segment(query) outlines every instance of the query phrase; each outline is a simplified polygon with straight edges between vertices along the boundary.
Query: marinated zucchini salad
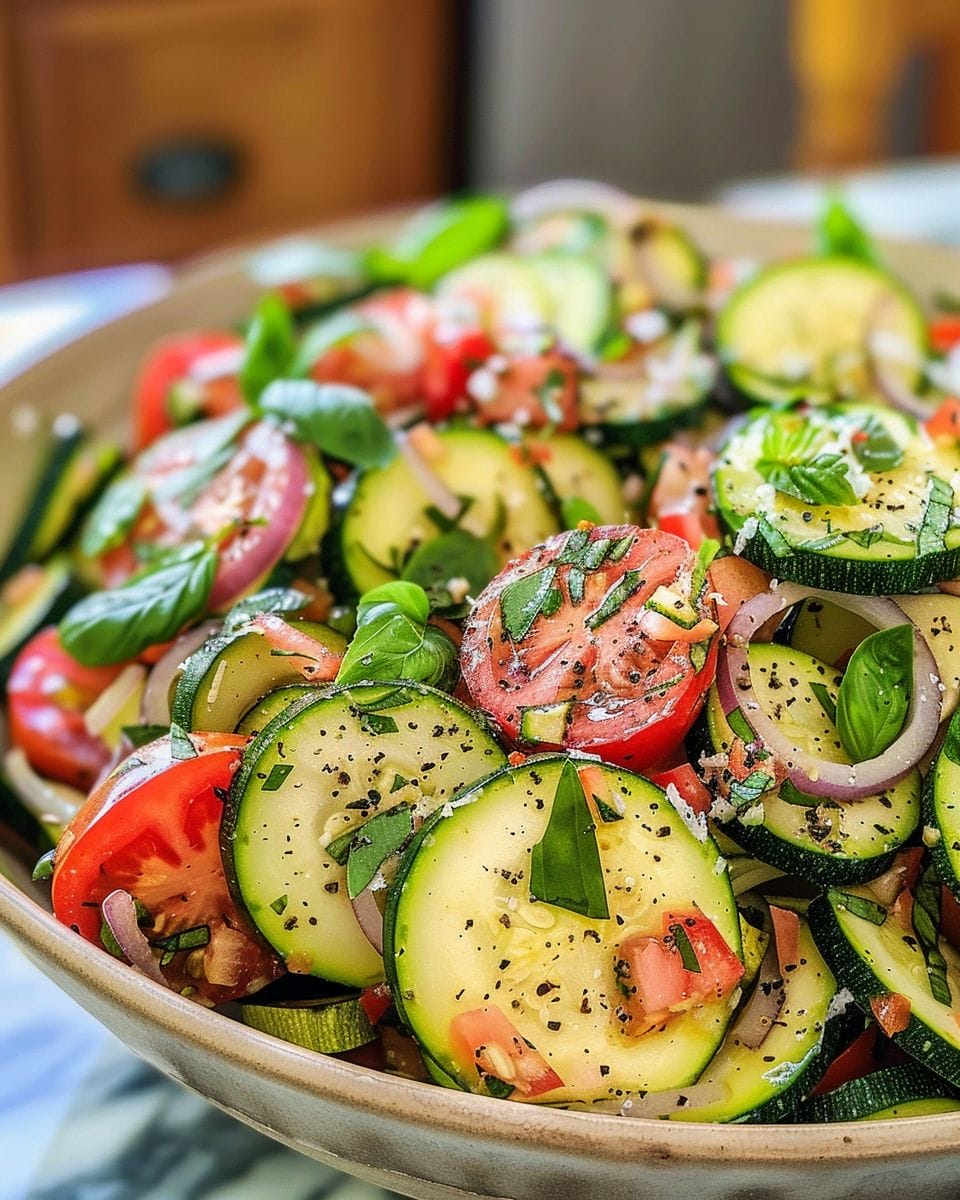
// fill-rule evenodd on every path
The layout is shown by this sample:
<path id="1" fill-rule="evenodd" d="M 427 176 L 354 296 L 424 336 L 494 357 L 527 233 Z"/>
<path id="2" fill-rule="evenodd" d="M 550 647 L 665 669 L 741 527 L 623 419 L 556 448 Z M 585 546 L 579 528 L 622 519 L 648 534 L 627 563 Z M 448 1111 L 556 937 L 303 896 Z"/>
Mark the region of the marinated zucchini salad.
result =
<path id="1" fill-rule="evenodd" d="M 48 459 L 0 570 L 0 642 L 9 734 L 0 795 L 6 837 L 35 858 L 57 918 L 86 940 L 162 986 L 291 1043 L 478 1096 L 685 1122 L 859 1121 L 960 1110 L 960 399 L 960 319 L 949 299 L 912 296 L 837 197 L 828 198 L 808 256 L 769 264 L 707 258 L 685 231 L 614 188 L 578 181 L 540 185 L 508 202 L 489 195 L 447 200 L 416 215 L 389 244 L 344 251 L 310 242 L 263 251 L 251 265 L 264 295 L 244 327 L 176 333 L 150 351 L 134 385 L 132 451 L 128 455 L 64 416 L 51 429 Z"/>

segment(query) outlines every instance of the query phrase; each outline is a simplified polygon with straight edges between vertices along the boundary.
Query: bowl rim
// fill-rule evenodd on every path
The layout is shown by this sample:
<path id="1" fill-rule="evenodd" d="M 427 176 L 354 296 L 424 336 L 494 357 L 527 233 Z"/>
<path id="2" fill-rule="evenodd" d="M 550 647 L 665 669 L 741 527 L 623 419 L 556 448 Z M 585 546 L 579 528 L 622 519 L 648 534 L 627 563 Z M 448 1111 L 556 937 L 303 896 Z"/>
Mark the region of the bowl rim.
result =
<path id="1" fill-rule="evenodd" d="M 557 1109 L 543 1105 L 512 1103 L 372 1070 L 283 1042 L 172 992 L 80 939 L 0 869 L 0 924 L 48 974 L 63 973 L 176 1040 L 247 1070 L 254 1063 L 258 1073 L 290 1088 L 347 1107 L 390 1116 L 426 1130 L 440 1129 L 468 1140 L 482 1127 L 487 1137 L 499 1143 L 523 1143 L 581 1159 L 620 1163 L 665 1159 L 720 1166 L 720 1159 L 747 1167 L 802 1166 L 815 1162 L 835 1166 L 870 1160 L 896 1162 L 913 1158 L 921 1149 L 926 1156 L 960 1153 L 960 1113 L 860 1123 L 765 1125 L 677 1122 Z M 127 331 L 141 334 L 155 314 L 166 314 L 171 299 L 192 288 L 200 293 L 212 279 L 243 281 L 242 264 L 254 246 L 204 256 L 177 273 L 169 294 L 66 344 L 0 387 L 0 403 L 17 400 L 45 378 L 52 362 L 104 346 Z M 651 210 L 690 223 L 698 237 L 708 229 L 725 241 L 760 233 L 768 238 L 796 237 L 796 225 L 749 220 L 708 207 L 648 202 Z M 308 230 L 344 244 L 359 244 L 371 230 L 379 237 L 409 211 L 406 207 Z M 917 243 L 895 247 L 895 257 L 924 273 L 937 258 L 938 274 L 960 269 L 960 253 Z"/>

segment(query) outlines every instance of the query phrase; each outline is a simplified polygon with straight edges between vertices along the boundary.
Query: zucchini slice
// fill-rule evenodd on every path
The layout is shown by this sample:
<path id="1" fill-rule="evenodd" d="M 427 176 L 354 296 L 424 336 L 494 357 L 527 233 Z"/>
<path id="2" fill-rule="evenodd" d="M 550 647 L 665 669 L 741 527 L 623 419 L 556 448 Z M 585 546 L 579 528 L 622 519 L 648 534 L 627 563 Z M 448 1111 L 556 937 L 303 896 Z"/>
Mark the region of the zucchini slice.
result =
<path id="1" fill-rule="evenodd" d="M 25 642 L 44 625 L 54 623 L 65 613 L 77 596 L 77 590 L 71 586 L 71 564 L 67 554 L 56 554 L 42 565 L 26 564 L 0 586 L 0 681 L 5 681 L 17 654 Z"/>
<path id="2" fill-rule="evenodd" d="M 483 255 L 445 276 L 438 285 L 437 294 L 441 301 L 455 306 L 470 305 L 477 309 L 486 326 L 498 334 L 509 333 L 515 329 L 528 332 L 533 321 L 548 326 L 553 315 L 553 307 L 551 293 L 538 273 L 526 259 L 500 252 Z"/>
<path id="3" fill-rule="evenodd" d="M 910 1063 L 882 1069 L 863 1077 L 852 1080 L 825 1094 L 809 1100 L 801 1111 L 804 1121 L 819 1123 L 880 1120 L 913 1115 L 929 1115 L 960 1110 L 960 1096 L 936 1076 L 919 1065 Z"/>
<path id="4" fill-rule="evenodd" d="M 453 429 L 436 432 L 443 453 L 430 463 L 431 470 L 467 504 L 458 526 L 479 537 L 496 536 L 496 549 L 502 565 L 520 552 L 543 541 L 559 528 L 535 471 L 523 462 L 518 450 L 492 431 Z M 354 589 L 359 594 L 398 577 L 414 548 L 444 532 L 430 514 L 431 500 L 401 455 L 386 466 L 362 473 L 339 526 L 340 557 Z"/>
<path id="5" fill-rule="evenodd" d="M 563 527 L 562 502 L 575 497 L 587 501 L 600 516 L 600 523 L 619 525 L 629 520 L 620 478 L 609 457 L 590 445 L 576 434 L 532 434 L 523 440 L 541 474 L 547 495 L 559 527 Z"/>
<path id="6" fill-rule="evenodd" d="M 296 1004 L 243 1003 L 240 1008 L 242 1020 L 246 1025 L 285 1041 L 322 1053 L 334 1054 L 348 1051 L 371 1042 L 376 1036 L 357 995 Z"/>
<path id="7" fill-rule="evenodd" d="M 463 705 L 427 686 L 404 683 L 395 685 L 365 684 L 301 697 L 266 725 L 247 749 L 226 805 L 221 836 L 227 874 L 236 896 L 262 934 L 284 959 L 288 970 L 363 988 L 384 978 L 381 959 L 361 931 L 348 896 L 346 870 L 325 847 L 376 814 L 403 804 L 424 815 L 447 802 L 455 791 L 503 765 L 505 755 L 483 725 Z"/>
<path id="8" fill-rule="evenodd" d="M 924 789 L 924 841 L 929 845 L 932 862 L 939 879 L 947 886 L 955 898 L 960 899 L 960 709 L 951 719 L 944 741 L 937 758 L 928 774 Z"/>
<path id="9" fill-rule="evenodd" d="M 845 405 L 805 411 L 761 411 L 735 432 L 721 451 L 714 479 L 715 502 L 722 521 L 734 541 L 735 550 L 776 577 L 834 591 L 888 595 L 916 591 L 960 574 L 960 526 L 953 517 L 960 500 L 953 487 L 960 476 L 960 448 L 943 440 L 933 442 L 910 416 L 873 405 Z"/>
<path id="10" fill-rule="evenodd" d="M 238 723 L 234 731 L 245 736 L 255 737 L 275 718 L 303 696 L 317 694 L 317 685 L 303 684 L 295 684 L 281 687 L 260 698 Z"/>
<path id="11" fill-rule="evenodd" d="M 889 1003 L 891 996 L 905 999 L 910 1006 L 904 1029 L 889 1033 L 893 1040 L 922 1064 L 957 1087 L 960 1083 L 960 957 L 943 938 L 938 938 L 938 949 L 945 962 L 945 983 L 952 1000 L 948 1006 L 935 998 L 921 940 L 915 927 L 906 927 L 876 900 L 868 888 L 855 887 L 845 891 L 832 888 L 811 902 L 808 917 L 817 946 L 843 988 L 847 988 L 863 1011 L 870 1014 L 872 1002 L 879 1006 Z"/>
<path id="12" fill-rule="evenodd" d="M 916 829 L 920 818 L 921 778 L 916 769 L 903 780 L 879 795 L 846 804 L 804 796 L 788 784 L 764 792 L 753 802 L 731 810 L 722 820 L 723 831 L 754 857 L 808 881 L 824 884 L 858 883 L 874 878 L 889 867 L 895 854 Z M 842 751 L 833 721 L 821 705 L 815 688 L 835 703 L 842 673 L 801 651 L 773 643 L 754 642 L 747 652 L 759 705 L 782 724 L 804 756 L 816 754 L 831 762 L 849 761 Z M 699 726 L 690 743 L 708 756 L 730 753 L 736 734 L 730 723 L 742 718 L 739 710 L 727 720 L 715 685 L 710 691 Z M 692 755 L 693 764 L 700 764 L 700 752 Z"/>
<path id="13" fill-rule="evenodd" d="M 874 392 L 867 355 L 868 337 L 880 335 L 903 351 L 889 367 L 908 390 L 918 386 L 928 347 L 926 319 L 916 299 L 901 283 L 873 265 L 845 257 L 811 257 L 769 266 L 736 289 L 718 318 L 716 336 L 720 356 L 734 385 L 754 400 L 775 404 L 802 398 L 817 401 L 864 398 Z"/>
<path id="14" fill-rule="evenodd" d="M 766 1038 L 756 1047 L 747 1046 L 738 1037 L 742 1016 L 729 1029 L 723 1043 L 697 1083 L 725 1088 L 728 1096 L 709 1105 L 681 1109 L 671 1116 L 671 1120 L 752 1123 L 774 1123 L 791 1114 L 818 1081 L 861 1017 L 854 1008 L 837 1002 L 837 982 L 817 949 L 805 918 L 799 915 L 799 958 L 795 970 L 782 974 L 783 1002 Z M 781 908 L 797 902 L 774 900 Z"/>
<path id="15" fill-rule="evenodd" d="M 301 684 L 304 678 L 296 663 L 301 661 L 277 653 L 263 634 L 254 631 L 212 637 L 188 659 L 178 680 L 171 706 L 172 720 L 186 730 L 231 732 L 259 699 L 285 685 Z M 347 642 L 343 635 L 323 624 L 291 617 L 288 624 L 309 635 L 337 654 L 342 654 Z"/>
<path id="16" fill-rule="evenodd" d="M 562 344 L 579 354 L 590 354 L 595 350 L 610 323 L 612 304 L 612 292 L 607 274 L 598 264 L 587 258 L 570 254 L 554 253 L 541 255 L 527 260 L 550 299 L 552 324 Z"/>
<path id="17" fill-rule="evenodd" d="M 727 1027 L 737 992 L 683 1013 L 646 1033 L 630 1036 L 618 1011 L 620 997 L 616 969 L 619 944 L 633 934 L 659 933 L 666 912 L 687 913 L 695 904 L 737 956 L 741 953 L 739 920 L 724 862 L 711 838 L 698 841 L 659 788 L 629 771 L 598 763 L 582 766 L 601 775 L 615 806 L 593 826 L 610 916 L 587 916 L 530 896 L 538 860 L 533 851 L 547 832 L 568 757 L 549 754 L 499 772 L 464 792 L 425 825 L 404 859 L 389 895 L 384 925 L 384 958 L 399 1013 L 444 1081 L 481 1094 L 498 1094 L 454 1036 L 453 1021 L 494 1005 L 564 1082 L 534 1098 L 554 1104 L 620 1100 L 638 1092 L 684 1086 L 695 1080 L 712 1056 Z"/>

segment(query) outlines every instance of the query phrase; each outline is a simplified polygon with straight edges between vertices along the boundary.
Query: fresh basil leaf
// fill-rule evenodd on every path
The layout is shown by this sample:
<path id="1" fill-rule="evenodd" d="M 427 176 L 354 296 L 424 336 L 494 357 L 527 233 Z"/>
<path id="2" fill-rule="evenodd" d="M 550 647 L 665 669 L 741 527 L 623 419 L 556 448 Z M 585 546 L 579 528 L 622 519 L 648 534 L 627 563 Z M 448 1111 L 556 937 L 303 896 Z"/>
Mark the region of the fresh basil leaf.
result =
<path id="1" fill-rule="evenodd" d="M 175 761 L 187 760 L 198 757 L 198 753 L 188 733 L 178 723 L 172 722 L 169 730 L 171 756 Z"/>
<path id="2" fill-rule="evenodd" d="M 706 536 L 701 543 L 696 556 L 691 576 L 690 595 L 694 606 L 700 600 L 705 589 L 707 581 L 707 572 L 721 549 L 720 542 Z"/>
<path id="3" fill-rule="evenodd" d="M 254 406 L 263 392 L 273 381 L 283 378 L 291 372 L 296 352 L 296 343 L 293 321 L 288 308 L 277 295 L 269 293 L 260 300 L 247 331 L 245 352 L 239 375 L 241 390 L 248 403 Z"/>
<path id="4" fill-rule="evenodd" d="M 429 290 L 444 275 L 500 244 L 508 229 L 508 210 L 504 199 L 490 195 L 476 195 L 445 200 L 421 210 L 407 222 L 390 245 L 371 252 L 367 261 L 372 272 L 385 281 L 405 282 L 420 290 Z"/>
<path id="5" fill-rule="evenodd" d="M 791 464 L 759 460 L 757 464 L 757 470 L 765 480 L 780 492 L 794 497 L 810 505 L 835 505 L 844 506 L 856 504 L 859 500 L 848 479 L 848 465 L 840 454 L 819 454 L 808 462 Z"/>
<path id="6" fill-rule="evenodd" d="M 590 541 L 590 530 L 580 530 L 574 529 L 565 541 L 563 549 L 557 560 L 560 564 L 572 564 L 581 565 L 581 558 Z"/>
<path id="7" fill-rule="evenodd" d="M 794 553 L 794 548 L 778 529 L 772 524 L 765 515 L 761 515 L 758 520 L 758 533 L 776 558 L 782 558 L 791 557 Z"/>
<path id="8" fill-rule="evenodd" d="M 833 698 L 831 693 L 824 683 L 814 681 L 810 683 L 810 689 L 825 714 L 833 725 L 836 725 L 837 717 L 837 705 Z"/>
<path id="9" fill-rule="evenodd" d="M 816 239 L 817 251 L 820 255 L 845 257 L 876 265 L 879 260 L 874 244 L 864 228 L 845 205 L 838 191 L 830 190 L 816 224 Z"/>
<path id="10" fill-rule="evenodd" d="M 874 473 L 897 468 L 903 460 L 904 452 L 880 419 L 871 413 L 859 426 L 851 441 L 851 449 L 864 469 Z"/>
<path id="11" fill-rule="evenodd" d="M 848 531 L 844 532 L 843 537 L 864 548 L 868 548 L 878 541 L 883 540 L 884 534 L 884 528 L 882 524 L 878 524 L 866 529 L 855 531 Z"/>
<path id="12" fill-rule="evenodd" d="M 195 542 L 191 547 L 184 547 L 172 562 L 164 561 L 117 588 L 93 593 L 75 604 L 61 620 L 59 628 L 61 644 L 69 653 L 85 666 L 107 665 L 133 658 L 149 647 L 172 639 L 187 625 L 202 615 L 206 609 L 218 564 L 217 551 Z"/>
<path id="13" fill-rule="evenodd" d="M 289 904 L 289 896 L 285 893 L 271 902 L 269 906 L 278 916 L 282 916 Z"/>
<path id="14" fill-rule="evenodd" d="M 567 583 L 568 591 L 571 603 L 578 606 L 584 600 L 585 592 L 586 576 L 582 569 L 575 566 L 571 566 L 567 575 Z"/>
<path id="15" fill-rule="evenodd" d="M 838 692 L 836 726 L 844 751 L 854 763 L 866 761 L 883 753 L 899 736 L 907 716 L 913 683 L 913 625 L 908 623 L 872 633 L 855 650 L 844 673 Z"/>
<path id="16" fill-rule="evenodd" d="M 316 446 L 327 456 L 360 467 L 382 467 L 396 455 L 396 445 L 392 432 L 376 409 L 368 392 L 345 384 L 319 384 L 309 380 L 278 380 L 267 387 L 259 400 L 260 411 L 290 427 L 296 439 Z"/>
<path id="17" fill-rule="evenodd" d="M 701 973 L 701 967 L 695 951 L 691 943 L 688 935 L 682 924 L 678 923 L 669 926 L 669 933 L 673 936 L 675 945 L 680 954 L 683 968 L 692 973 Z"/>
<path id="18" fill-rule="evenodd" d="M 310 604 L 310 598 L 295 588 L 271 587 L 253 594 L 236 603 L 229 611 L 224 620 L 223 631 L 226 635 L 235 632 L 262 613 L 278 614 L 299 612 Z"/>
<path id="19" fill-rule="evenodd" d="M 941 885 L 931 867 L 927 867 L 916 888 L 913 912 L 913 923 L 926 963 L 928 980 L 933 998 L 943 1004 L 952 1007 L 952 999 L 947 977 L 947 963 L 939 948 L 941 912 Z"/>
<path id="20" fill-rule="evenodd" d="M 551 590 L 556 574 L 556 564 L 552 564 L 535 572 L 511 581 L 500 593 L 500 611 L 503 628 L 514 643 L 522 641 L 527 635 L 536 619 L 540 614 L 548 594 Z"/>
<path id="21" fill-rule="evenodd" d="M 773 787 L 775 782 L 773 777 L 760 770 L 753 770 L 742 780 L 735 780 L 730 784 L 729 799 L 739 813 L 753 806 L 760 800 L 761 796 Z"/>
<path id="22" fill-rule="evenodd" d="M 642 587 L 645 582 L 641 571 L 634 569 L 626 571 L 616 584 L 614 584 L 603 599 L 600 605 L 585 621 L 586 626 L 591 629 L 595 629 L 616 614 L 627 600 L 638 590 Z"/>
<path id="23" fill-rule="evenodd" d="M 350 309 L 341 309 L 308 328 L 302 337 L 290 370 L 291 375 L 297 377 L 307 376 L 316 362 L 332 349 L 341 347 L 360 335 L 376 331 L 371 322 Z"/>
<path id="24" fill-rule="evenodd" d="M 31 878 L 32 882 L 43 882 L 52 879 L 54 871 L 56 849 L 54 848 L 43 854 L 37 861 L 31 874 Z"/>
<path id="25" fill-rule="evenodd" d="M 457 664 L 457 650 L 450 638 L 439 629 L 427 624 L 430 612 L 428 599 L 423 589 L 409 582 L 397 581 L 382 586 L 365 595 L 360 601 L 357 630 L 344 655 L 337 678 L 339 684 L 369 681 L 407 680 L 440 687 L 451 680 Z"/>
<path id="26" fill-rule="evenodd" d="M 928 484 L 928 496 L 916 538 L 916 549 L 917 557 L 942 551 L 945 547 L 945 536 L 951 522 L 953 501 L 953 488 L 941 478 L 931 475 Z"/>
<path id="27" fill-rule="evenodd" d="M 80 543 L 81 554 L 88 558 L 94 558 L 120 545 L 135 524 L 146 502 L 148 494 L 146 484 L 140 477 L 131 474 L 120 477 L 108 486 L 85 522 Z"/>
<path id="28" fill-rule="evenodd" d="M 288 763 L 284 764 L 278 763 L 272 766 L 268 774 L 261 784 L 261 791 L 271 792 L 280 790 L 287 778 L 294 769 L 293 765 Z"/>
<path id="29" fill-rule="evenodd" d="M 530 893 L 532 898 L 593 919 L 609 919 L 609 914 L 603 872 L 594 824 L 579 775 L 572 761 L 568 759 L 564 763 L 543 838 L 533 847 L 531 855 Z"/>
<path id="30" fill-rule="evenodd" d="M 167 735 L 170 731 L 167 726 L 150 724 L 122 726 L 122 732 L 135 750 Z"/>
<path id="31" fill-rule="evenodd" d="M 730 712 L 726 718 L 733 734 L 747 745 L 751 744 L 756 741 L 756 734 L 744 716 L 739 707 Z"/>
<path id="32" fill-rule="evenodd" d="M 413 834 L 413 811 L 408 805 L 400 805 L 374 815 L 355 831 L 350 845 L 346 868 L 348 897 L 352 900 L 369 885 L 386 860 L 392 855 L 400 852 Z"/>
<path id="33" fill-rule="evenodd" d="M 829 895 L 839 907 L 878 926 L 883 925 L 887 918 L 887 911 L 884 906 L 868 898 L 831 888 Z"/>
<path id="34" fill-rule="evenodd" d="M 595 525 L 603 524 L 602 516 L 590 502 L 578 496 L 572 496 L 561 500 L 561 517 L 564 528 L 573 529 L 582 521 L 588 521 Z"/>
<path id="35" fill-rule="evenodd" d="M 489 542 L 461 528 L 440 534 L 417 547 L 406 563 L 402 575 L 403 579 L 420 585 L 426 592 L 434 609 L 449 615 L 460 615 L 466 612 L 468 606 L 465 600 L 454 600 L 447 585 L 454 580 L 466 580 L 468 595 L 476 596 L 498 572 L 500 567 L 498 556 Z"/>
<path id="36" fill-rule="evenodd" d="M 366 733 L 372 736 L 397 733 L 399 729 L 394 718 L 374 712 L 363 712 L 360 718 L 361 729 Z"/>
<path id="37" fill-rule="evenodd" d="M 779 798 L 788 804 L 808 809 L 819 807 L 821 800 L 800 791 L 789 779 L 784 779 L 780 785 L 778 791 Z"/>

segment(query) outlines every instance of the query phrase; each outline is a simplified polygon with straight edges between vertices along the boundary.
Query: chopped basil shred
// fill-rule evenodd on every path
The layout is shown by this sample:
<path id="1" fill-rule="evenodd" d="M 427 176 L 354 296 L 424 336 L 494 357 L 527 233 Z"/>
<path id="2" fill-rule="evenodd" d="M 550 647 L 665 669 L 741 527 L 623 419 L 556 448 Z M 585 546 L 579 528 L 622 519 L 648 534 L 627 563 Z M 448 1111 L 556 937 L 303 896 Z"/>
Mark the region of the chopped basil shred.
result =
<path id="1" fill-rule="evenodd" d="M 609 914 L 602 867 L 594 823 L 579 775 L 573 762 L 568 759 L 563 766 L 543 838 L 533 847 L 530 866 L 530 898 L 594 919 L 607 919 Z"/>

